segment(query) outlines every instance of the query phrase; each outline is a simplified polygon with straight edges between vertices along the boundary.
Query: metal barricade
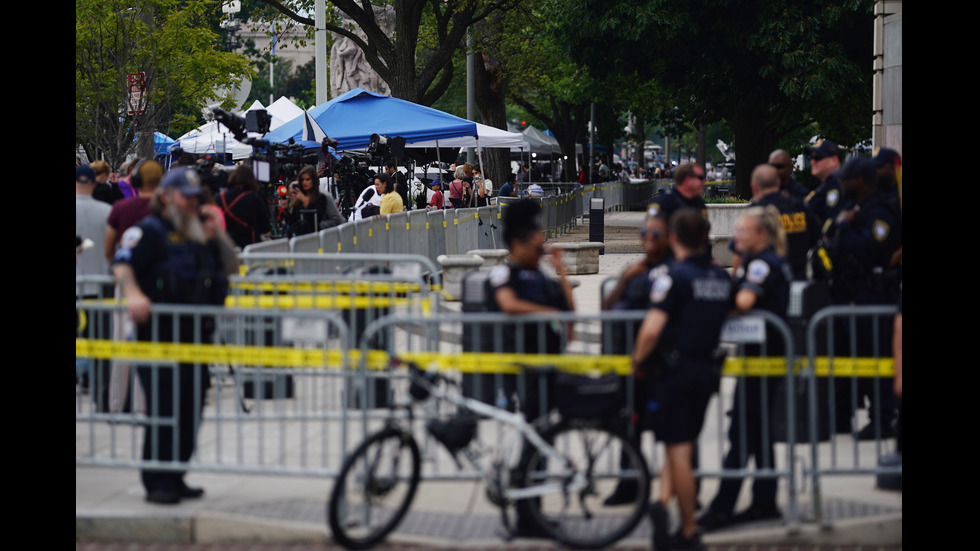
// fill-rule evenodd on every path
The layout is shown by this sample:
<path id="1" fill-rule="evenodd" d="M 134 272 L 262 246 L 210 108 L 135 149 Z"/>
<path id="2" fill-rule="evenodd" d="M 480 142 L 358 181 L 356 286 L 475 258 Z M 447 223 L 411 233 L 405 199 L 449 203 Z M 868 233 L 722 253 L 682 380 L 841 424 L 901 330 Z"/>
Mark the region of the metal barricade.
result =
<path id="1" fill-rule="evenodd" d="M 456 210 L 456 218 L 458 221 L 456 233 L 456 242 L 457 250 L 449 254 L 464 254 L 468 251 L 480 248 L 479 239 L 479 233 L 480 231 L 478 209 L 470 208 Z"/>
<path id="2" fill-rule="evenodd" d="M 429 257 L 435 263 L 440 255 L 446 254 L 447 250 L 446 237 L 448 216 L 445 210 L 439 209 L 427 212 L 427 222 L 428 231 L 427 233 Z"/>
<path id="3" fill-rule="evenodd" d="M 407 211 L 399 213 L 391 214 L 382 217 L 386 222 L 385 230 L 388 237 L 388 250 L 393 253 L 407 254 L 410 250 L 410 245 L 411 237 L 409 233 L 409 219 Z"/>
<path id="4" fill-rule="evenodd" d="M 464 254 L 459 251 L 461 247 L 458 241 L 460 219 L 457 214 L 457 209 L 447 209 L 443 211 L 444 219 L 443 227 L 445 234 L 445 254 Z"/>
<path id="5" fill-rule="evenodd" d="M 381 255 L 370 253 L 304 254 L 242 253 L 240 257 L 240 262 L 246 273 L 260 272 L 269 273 L 286 273 L 312 275 L 341 274 L 354 268 L 384 267 L 397 274 L 406 274 L 410 276 L 437 279 L 440 271 L 436 263 L 425 256 L 398 253 Z"/>
<path id="6" fill-rule="evenodd" d="M 902 475 L 901 466 L 881 466 L 878 461 L 884 454 L 884 431 L 893 413 L 891 404 L 894 369 L 890 338 L 897 308 L 893 306 L 832 306 L 820 310 L 810 320 L 807 330 L 808 368 L 805 373 L 809 383 L 809 423 L 811 447 L 811 463 L 809 473 L 813 487 L 813 505 L 819 521 L 823 522 L 821 478 L 832 475 Z M 873 441 L 860 441 L 858 434 L 859 420 L 878 421 Z M 866 414 L 860 410 L 865 397 L 871 401 L 871 410 Z M 845 436 L 833 436 L 843 430 Z"/>
<path id="7" fill-rule="evenodd" d="M 428 213 L 423 210 L 414 210 L 406 213 L 407 217 L 406 228 L 406 233 L 409 238 L 409 247 L 405 252 L 424 256 L 431 259 L 432 257 L 429 253 L 429 244 L 428 233 L 436 228 L 429 228 L 428 217 Z"/>
<path id="8" fill-rule="evenodd" d="M 355 225 L 350 223 L 345 223 L 325 231 L 337 230 L 337 239 L 338 243 L 336 249 L 328 248 L 324 242 L 324 252 L 351 253 L 362 252 L 356 245 L 356 240 Z"/>
<path id="9" fill-rule="evenodd" d="M 319 234 L 315 233 L 291 238 L 289 240 L 289 248 L 291 253 L 316 253 L 323 252 L 321 246 L 321 239 Z"/>
<path id="10" fill-rule="evenodd" d="M 349 374 L 344 343 L 349 339 L 346 326 L 336 314 L 308 311 L 238 310 L 229 308 L 154 304 L 148 341 L 112 338 L 115 329 L 76 340 L 76 357 L 113 361 L 112 389 L 129 397 L 104 410 L 83 393 L 76 396 L 76 466 L 127 467 L 166 471 L 200 470 L 220 472 L 333 476 L 339 471 L 348 439 L 343 377 Z M 124 308 L 115 304 L 76 304 L 90 316 L 108 316 L 122 325 Z M 197 431 L 195 455 L 189 455 Z"/>
<path id="11" fill-rule="evenodd" d="M 336 253 L 341 251 L 341 242 L 340 227 L 335 227 L 324 230 L 319 233 L 320 241 L 320 252 L 327 253 Z"/>
<path id="12" fill-rule="evenodd" d="M 477 218 L 478 234 L 477 236 L 478 248 L 483 249 L 491 249 L 502 248 L 506 245 L 499 241 L 495 232 L 497 228 L 496 211 L 496 207 L 481 207 L 477 209 Z"/>

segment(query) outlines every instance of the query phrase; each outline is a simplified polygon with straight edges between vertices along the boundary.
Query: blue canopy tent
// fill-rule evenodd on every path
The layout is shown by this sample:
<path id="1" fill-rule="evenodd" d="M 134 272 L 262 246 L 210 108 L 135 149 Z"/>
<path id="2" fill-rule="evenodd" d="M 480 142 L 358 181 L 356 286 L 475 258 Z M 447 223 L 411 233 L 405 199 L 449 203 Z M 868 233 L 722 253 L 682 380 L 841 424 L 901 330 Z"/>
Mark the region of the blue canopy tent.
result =
<path id="1" fill-rule="evenodd" d="M 309 113 L 329 137 L 338 141 L 338 151 L 367 148 L 370 143 L 370 136 L 375 133 L 391 138 L 402 137 L 409 143 L 440 140 L 465 136 L 478 136 L 476 123 L 430 108 L 399 99 L 357 88 L 310 109 Z M 300 116 L 267 134 L 264 139 L 282 144 L 292 138 L 299 141 L 303 133 L 305 116 Z"/>
<path id="2" fill-rule="evenodd" d="M 156 156 L 166 155 L 169 151 L 169 149 L 176 141 L 160 132 L 154 132 L 154 152 Z"/>

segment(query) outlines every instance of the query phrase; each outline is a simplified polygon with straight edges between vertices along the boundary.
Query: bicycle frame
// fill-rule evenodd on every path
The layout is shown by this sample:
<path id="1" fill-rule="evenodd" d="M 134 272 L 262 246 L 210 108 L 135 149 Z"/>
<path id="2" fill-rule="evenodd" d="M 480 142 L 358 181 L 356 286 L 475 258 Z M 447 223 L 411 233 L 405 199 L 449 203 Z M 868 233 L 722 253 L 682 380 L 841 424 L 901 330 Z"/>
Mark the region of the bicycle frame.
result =
<path id="1" fill-rule="evenodd" d="M 538 497 L 558 493 L 568 493 L 580 491 L 586 487 L 588 482 L 582 473 L 573 469 L 567 458 L 546 441 L 528 421 L 522 412 L 512 412 L 444 389 L 437 383 L 441 381 L 456 384 L 437 374 L 433 382 L 417 373 L 429 373 L 414 364 L 409 364 L 409 377 L 413 383 L 421 384 L 435 400 L 448 402 L 478 415 L 510 427 L 548 458 L 549 462 L 553 460 L 570 479 L 570 483 L 560 483 L 546 484 L 523 488 L 505 488 L 503 492 L 504 497 L 513 501 Z M 468 461 L 480 472 L 486 484 L 497 482 L 493 470 L 467 456 Z M 512 460 L 521 454 L 509 453 L 508 457 Z M 517 466 L 510 463 L 509 469 Z M 522 441 L 518 439 L 519 446 Z"/>

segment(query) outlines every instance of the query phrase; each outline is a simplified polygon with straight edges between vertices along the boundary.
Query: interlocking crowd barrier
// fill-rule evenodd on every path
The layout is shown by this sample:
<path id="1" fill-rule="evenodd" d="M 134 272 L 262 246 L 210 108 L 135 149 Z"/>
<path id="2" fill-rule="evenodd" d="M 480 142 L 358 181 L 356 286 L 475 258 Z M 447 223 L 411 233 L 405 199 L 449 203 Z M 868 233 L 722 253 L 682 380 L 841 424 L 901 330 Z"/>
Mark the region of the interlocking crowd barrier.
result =
<path id="1" fill-rule="evenodd" d="M 427 275 L 436 268 L 425 256 L 386 255 L 385 262 L 413 264 L 417 273 L 373 273 L 368 260 L 354 278 L 342 268 L 342 254 L 330 265 L 329 255 L 283 255 L 248 253 L 242 256 L 249 273 L 234 280 L 225 308 L 154 305 L 153 316 L 174 330 L 160 332 L 152 342 L 133 342 L 121 305 L 107 295 L 77 300 L 76 364 L 88 362 L 89 390 L 76 396 L 76 465 L 326 476 L 335 476 L 345 453 L 385 420 L 389 403 L 404 401 L 407 387 L 402 373 L 389 367 L 392 355 L 450 375 L 466 394 L 489 402 L 503 395 L 531 413 L 549 411 L 557 397 L 548 392 L 550 371 L 611 377 L 622 385 L 622 410 L 645 409 L 634 401 L 630 356 L 640 312 L 511 317 L 502 314 L 441 312 Z M 801 521 L 799 505 L 805 479 L 812 488 L 816 517 L 820 518 L 820 479 L 832 475 L 900 474 L 902 469 L 878 467 L 877 459 L 884 450 L 885 434 L 872 442 L 858 442 L 854 429 L 845 435 L 821 434 L 818 424 L 843 401 L 848 423 L 858 415 L 861 380 L 883 381 L 892 374 L 884 348 L 842 344 L 841 335 L 882 334 L 894 308 L 831 308 L 814 315 L 805 341 L 806 360 L 797 359 L 791 330 L 780 318 L 758 311 L 742 316 L 725 333 L 726 358 L 719 393 L 712 399 L 699 445 L 699 476 L 713 478 L 770 480 L 781 486 L 789 522 Z M 194 373 L 189 390 L 200 427 L 197 452 L 188 462 L 161 458 L 159 450 L 178 445 L 181 429 L 157 394 L 139 399 L 138 379 L 150 381 L 150 393 L 159 391 L 159 381 L 180 380 Z M 475 474 L 458 471 L 452 458 L 419 431 L 426 458 L 423 476 L 430 479 L 461 479 Z M 662 459 L 652 436 L 643 434 L 642 448 L 655 474 Z M 868 392 L 878 406 L 871 415 L 884 418 L 888 412 L 881 389 L 873 384 Z M 154 431 L 147 457 L 143 457 L 144 427 L 175 427 L 170 431 Z M 854 391 L 841 395 L 836 383 L 841 380 Z M 105 390 L 114 393 L 104 401 L 99 397 Z M 173 395 L 173 405 L 187 398 Z M 756 465 L 747 468 L 750 453 Z M 863 318 L 879 320 L 865 326 Z"/>

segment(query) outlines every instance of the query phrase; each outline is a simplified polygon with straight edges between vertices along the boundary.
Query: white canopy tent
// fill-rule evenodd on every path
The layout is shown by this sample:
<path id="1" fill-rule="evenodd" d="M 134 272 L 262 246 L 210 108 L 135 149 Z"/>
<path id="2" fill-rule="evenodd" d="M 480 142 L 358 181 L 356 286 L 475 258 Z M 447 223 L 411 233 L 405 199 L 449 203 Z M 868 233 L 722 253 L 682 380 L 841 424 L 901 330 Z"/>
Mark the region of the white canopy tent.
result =
<path id="1" fill-rule="evenodd" d="M 215 121 L 211 121 L 198 128 L 189 132 L 177 139 L 173 147 L 179 147 L 187 152 L 195 154 L 203 154 L 223 152 L 231 154 L 232 158 L 236 160 L 248 158 L 252 152 L 252 147 L 236 140 L 231 132 L 223 125 Z M 266 109 L 272 117 L 270 129 L 274 129 L 304 113 L 304 111 L 287 98 L 281 97 L 267 108 L 259 100 L 255 101 L 246 111 L 257 109 Z M 259 138 L 260 134 L 249 134 Z"/>
<path id="2" fill-rule="evenodd" d="M 477 129 L 477 136 L 467 136 L 406 144 L 405 148 L 464 147 L 475 147 L 479 149 L 494 147 L 520 147 L 523 142 L 523 136 L 519 133 L 510 132 L 478 123 L 476 123 Z"/>

